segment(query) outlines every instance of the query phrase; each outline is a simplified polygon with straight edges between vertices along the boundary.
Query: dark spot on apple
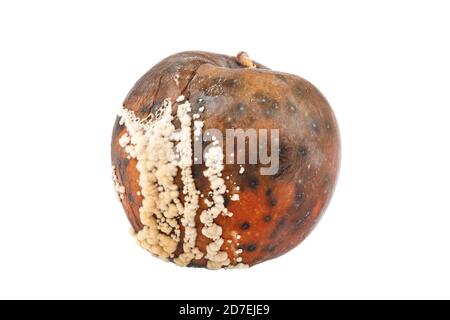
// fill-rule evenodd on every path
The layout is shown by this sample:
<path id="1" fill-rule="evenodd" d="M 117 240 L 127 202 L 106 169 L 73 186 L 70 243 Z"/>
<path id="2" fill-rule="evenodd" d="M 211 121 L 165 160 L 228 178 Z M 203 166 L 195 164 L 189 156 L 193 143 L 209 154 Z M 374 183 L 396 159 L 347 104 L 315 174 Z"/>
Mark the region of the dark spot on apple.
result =
<path id="1" fill-rule="evenodd" d="M 254 95 L 253 99 L 256 101 L 260 104 L 260 108 L 262 111 L 265 117 L 271 117 L 273 113 L 273 110 L 275 110 L 274 105 L 277 106 L 276 102 L 272 101 L 266 94 L 260 93 L 258 93 Z"/>
<path id="2" fill-rule="evenodd" d="M 129 200 L 132 204 L 137 206 L 138 205 L 135 196 L 134 198 L 134 194 L 130 193 L 128 193 L 128 198 Z"/>
<path id="3" fill-rule="evenodd" d="M 293 104 L 288 104 L 288 109 L 289 111 L 294 113 L 297 112 L 297 107 Z"/>
<path id="4" fill-rule="evenodd" d="M 227 207 L 229 203 L 229 201 L 230 201 L 228 196 L 226 195 L 224 195 L 224 206 Z"/>
<path id="5" fill-rule="evenodd" d="M 250 224 L 247 222 L 245 222 L 240 226 L 241 230 L 246 230 L 250 228 Z"/>
<path id="6" fill-rule="evenodd" d="M 192 166 L 192 177 L 195 178 L 193 179 L 198 178 L 202 176 L 202 166 L 199 164 L 195 164 L 193 165 Z"/>
<path id="7" fill-rule="evenodd" d="M 269 202 L 269 203 L 271 207 L 275 207 L 277 203 L 277 200 L 273 198 L 271 198 Z"/>
<path id="8" fill-rule="evenodd" d="M 267 245 L 266 245 L 263 250 L 266 252 L 273 252 L 276 248 L 278 246 L 271 244 Z"/>
<path id="9" fill-rule="evenodd" d="M 304 193 L 302 192 L 298 192 L 300 193 L 296 193 L 294 201 L 294 206 L 297 210 L 299 208 L 303 201 L 304 195 Z"/>
<path id="10" fill-rule="evenodd" d="M 303 224 L 310 215 L 312 211 L 311 209 L 308 209 L 302 217 L 298 219 L 295 223 L 295 227 L 297 227 L 297 228 Z"/>
<path id="11" fill-rule="evenodd" d="M 303 146 L 300 146 L 298 150 L 298 154 L 302 157 L 306 157 L 308 153 L 308 151 L 306 147 L 302 145 Z"/>
<path id="12" fill-rule="evenodd" d="M 281 218 L 277 223 L 274 229 L 270 235 L 270 238 L 275 238 L 284 227 L 286 223 L 286 218 Z"/>
<path id="13" fill-rule="evenodd" d="M 269 204 L 273 207 L 275 206 L 277 202 L 275 198 L 273 198 L 272 189 L 270 188 L 266 190 L 266 193 L 265 193 L 268 198 Z"/>
<path id="14" fill-rule="evenodd" d="M 268 103 L 270 99 L 265 95 L 261 95 L 259 100 L 262 104 L 266 104 Z"/>
<path id="15" fill-rule="evenodd" d="M 256 251 L 257 247 L 257 245 L 255 244 L 250 244 L 245 246 L 245 251 L 252 252 Z"/>
<path id="16" fill-rule="evenodd" d="M 259 183 L 259 181 L 257 177 L 252 175 L 247 175 L 247 183 L 250 188 L 255 189 L 258 187 Z"/>
<path id="17" fill-rule="evenodd" d="M 266 222 L 270 222 L 272 220 L 272 216 L 268 214 L 264 216 L 264 221 Z"/>

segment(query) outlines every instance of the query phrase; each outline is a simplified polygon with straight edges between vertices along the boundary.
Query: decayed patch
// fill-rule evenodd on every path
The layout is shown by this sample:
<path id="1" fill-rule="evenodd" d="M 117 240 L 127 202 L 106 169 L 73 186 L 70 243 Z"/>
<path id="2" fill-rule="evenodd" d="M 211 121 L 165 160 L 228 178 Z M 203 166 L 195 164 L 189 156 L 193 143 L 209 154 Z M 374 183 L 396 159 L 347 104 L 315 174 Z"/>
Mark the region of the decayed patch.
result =
<path id="1" fill-rule="evenodd" d="M 146 119 L 138 119 L 132 110 L 122 109 L 120 113 L 120 124 L 125 126 L 127 130 L 119 139 L 119 145 L 126 151 L 128 158 L 136 158 L 139 177 L 140 194 L 144 197 L 139 211 L 143 229 L 137 232 L 136 237 L 139 244 L 154 255 L 166 260 L 172 260 L 179 265 L 186 266 L 192 261 L 203 257 L 207 258 L 207 267 L 214 270 L 223 267 L 246 267 L 237 253 L 233 259 L 234 265 L 230 266 L 230 259 L 225 251 L 221 251 L 221 247 L 224 242 L 221 226 L 215 223 L 215 219 L 221 214 L 231 217 L 232 213 L 228 212 L 224 204 L 225 182 L 222 176 L 224 155 L 221 146 L 212 146 L 205 154 L 205 163 L 206 169 L 203 174 L 208 179 L 212 196 L 207 209 L 200 212 L 200 220 L 203 225 L 201 233 L 212 241 L 206 246 L 206 252 L 201 252 L 196 246 L 197 235 L 196 218 L 199 207 L 200 193 L 196 187 L 192 172 L 193 161 L 192 138 L 198 139 L 204 123 L 198 113 L 191 116 L 191 104 L 182 95 L 174 102 L 178 104 L 176 114 L 174 114 L 171 101 L 167 98 L 154 117 L 153 114 Z M 182 246 L 183 250 L 178 256 L 174 256 L 181 238 L 180 223 L 183 227 L 184 233 Z M 182 186 L 181 190 L 174 180 L 179 172 L 181 176 Z M 119 184 L 115 189 L 122 198 L 125 191 Z M 232 201 L 238 201 L 240 196 L 236 194 L 232 196 Z M 175 128 L 175 119 L 180 123 L 180 128 Z M 116 177 L 113 182 L 119 182 Z M 179 200 L 183 196 L 183 203 Z"/>

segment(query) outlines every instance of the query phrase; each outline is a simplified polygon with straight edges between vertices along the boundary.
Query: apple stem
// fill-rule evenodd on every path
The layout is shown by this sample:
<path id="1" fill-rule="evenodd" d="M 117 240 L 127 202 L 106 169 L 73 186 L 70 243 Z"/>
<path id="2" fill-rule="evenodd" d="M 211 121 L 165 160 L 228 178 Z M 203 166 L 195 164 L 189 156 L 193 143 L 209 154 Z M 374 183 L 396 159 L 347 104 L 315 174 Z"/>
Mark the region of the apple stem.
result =
<path id="1" fill-rule="evenodd" d="M 256 68 L 256 66 L 253 62 L 249 57 L 249 56 L 246 52 L 242 51 L 238 53 L 236 57 L 238 63 L 243 66 L 247 68 Z"/>

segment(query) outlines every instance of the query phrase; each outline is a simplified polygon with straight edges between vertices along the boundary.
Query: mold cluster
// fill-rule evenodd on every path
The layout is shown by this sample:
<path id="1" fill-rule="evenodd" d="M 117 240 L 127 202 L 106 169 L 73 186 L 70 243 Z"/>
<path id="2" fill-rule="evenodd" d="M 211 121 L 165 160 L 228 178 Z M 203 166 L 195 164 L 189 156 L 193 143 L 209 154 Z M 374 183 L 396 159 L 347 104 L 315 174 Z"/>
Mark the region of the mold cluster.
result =
<path id="1" fill-rule="evenodd" d="M 199 199 L 205 197 L 197 189 L 193 175 L 193 138 L 199 140 L 204 123 L 200 114 L 205 109 L 193 114 L 190 102 L 180 95 L 173 104 L 170 99 L 166 99 L 156 114 L 140 120 L 133 111 L 123 108 L 120 113 L 120 125 L 125 125 L 126 131 L 119 139 L 119 144 L 127 154 L 127 159 L 137 159 L 136 167 L 139 173 L 139 193 L 143 198 L 139 213 L 143 228 L 136 233 L 136 239 L 143 248 L 159 258 L 172 261 L 181 266 L 187 266 L 194 260 L 205 258 L 209 269 L 218 269 L 223 267 L 236 268 L 247 267 L 239 256 L 239 250 L 235 250 L 234 264 L 232 264 L 227 252 L 221 249 L 225 241 L 222 237 L 222 227 L 215 222 L 219 215 L 231 217 L 232 213 L 226 209 L 224 194 L 228 190 L 222 175 L 224 167 L 224 158 L 222 146 L 214 145 L 208 149 L 204 156 L 205 168 L 203 175 L 208 181 L 210 186 L 209 199 L 203 198 L 208 209 L 200 210 Z M 202 252 L 196 245 L 197 239 L 197 214 L 202 225 L 200 233 L 211 241 L 206 247 L 206 252 Z M 123 198 L 126 189 L 118 183 L 118 179 L 114 174 L 113 178 L 119 198 Z M 239 202 L 239 194 L 232 194 L 230 200 Z M 181 185 L 175 181 L 177 176 L 181 176 Z M 182 248 L 181 253 L 176 254 L 178 247 Z M 241 167 L 239 173 L 245 170 Z"/>

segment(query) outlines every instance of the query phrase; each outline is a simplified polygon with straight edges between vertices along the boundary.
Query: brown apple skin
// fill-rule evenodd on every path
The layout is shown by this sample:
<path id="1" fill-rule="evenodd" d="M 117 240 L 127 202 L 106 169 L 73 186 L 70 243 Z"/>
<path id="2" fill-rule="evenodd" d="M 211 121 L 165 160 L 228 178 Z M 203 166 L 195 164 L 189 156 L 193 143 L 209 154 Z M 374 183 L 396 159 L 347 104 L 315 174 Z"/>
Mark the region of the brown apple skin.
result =
<path id="1" fill-rule="evenodd" d="M 245 174 L 239 174 L 239 164 L 226 164 L 222 176 L 232 175 L 240 190 L 240 201 L 231 201 L 225 193 L 227 208 L 235 214 L 231 217 L 220 216 L 214 221 L 223 228 L 222 236 L 225 240 L 221 250 L 228 252 L 231 264 L 235 264 L 228 239 L 232 239 L 232 232 L 238 232 L 241 236 L 238 247 L 242 249 L 242 262 L 250 266 L 280 256 L 300 244 L 313 229 L 326 209 L 334 191 L 340 163 L 340 142 L 338 126 L 332 110 L 324 96 L 309 82 L 295 75 L 273 71 L 255 62 L 256 68 L 247 68 L 239 64 L 235 57 L 205 52 L 193 51 L 175 54 L 163 60 L 147 72 L 133 87 L 123 103 L 124 107 L 133 111 L 139 118 L 144 118 L 158 109 L 167 97 L 173 101 L 182 94 L 191 102 L 193 114 L 201 107 L 205 107 L 201 117 L 205 122 L 204 130 L 215 127 L 223 132 L 228 128 L 280 129 L 280 169 L 275 176 L 260 175 L 261 165 L 245 165 Z M 117 141 L 127 129 L 116 120 L 112 137 L 112 163 L 116 168 L 117 179 L 126 189 L 122 204 L 129 220 L 136 232 L 143 228 L 138 215 L 143 197 L 137 195 L 140 188 L 138 184 L 139 173 L 136 168 L 136 159 L 130 159 Z M 209 190 L 209 182 L 203 175 L 206 166 L 194 164 L 192 169 L 197 189 L 206 195 Z M 200 232 L 203 226 L 199 220 L 199 212 L 207 208 L 201 200 L 197 216 L 197 247 L 204 252 L 207 244 L 211 241 Z M 206 259 L 192 260 L 191 266 L 205 267 Z M 183 228 L 180 242 L 175 255 L 182 253 Z"/>

